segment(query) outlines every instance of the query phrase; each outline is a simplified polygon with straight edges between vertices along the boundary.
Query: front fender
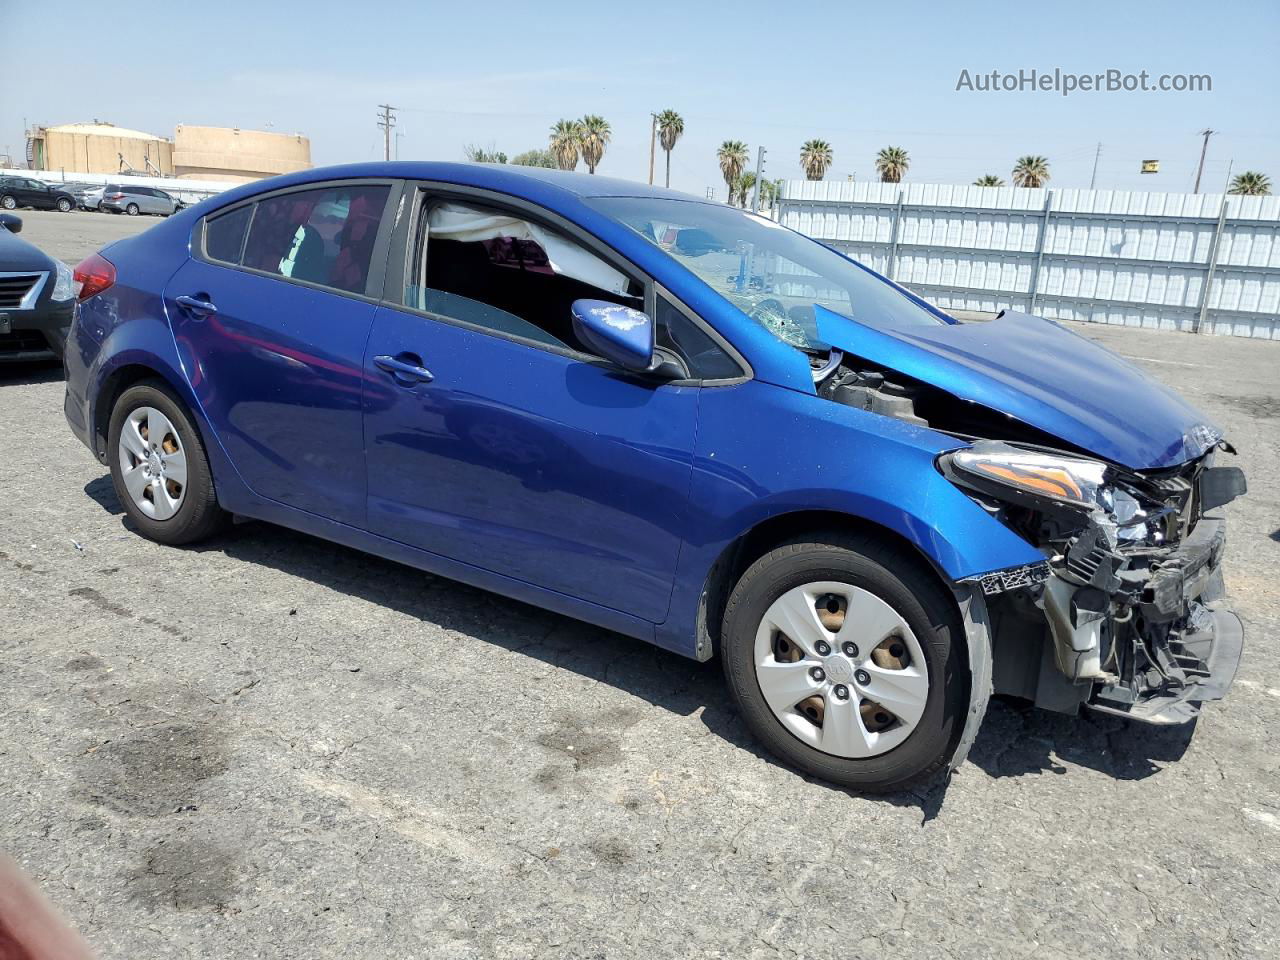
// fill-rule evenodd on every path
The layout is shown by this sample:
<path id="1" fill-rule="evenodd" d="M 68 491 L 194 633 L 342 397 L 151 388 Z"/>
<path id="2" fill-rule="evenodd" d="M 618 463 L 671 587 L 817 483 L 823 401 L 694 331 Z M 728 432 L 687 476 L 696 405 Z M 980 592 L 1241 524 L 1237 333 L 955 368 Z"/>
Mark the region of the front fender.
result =
<path id="1" fill-rule="evenodd" d="M 754 381 L 731 387 L 703 389 L 685 543 L 681 553 L 668 621 L 659 628 L 660 642 L 689 655 L 697 655 L 697 616 L 708 576 L 729 547 L 766 521 L 817 511 L 848 517 L 883 528 L 912 545 L 946 579 L 953 582 L 978 574 L 1043 561 L 1041 553 L 996 520 L 942 476 L 934 464 L 939 453 L 964 445 L 953 437 L 926 428 L 846 406 L 815 396 Z"/>

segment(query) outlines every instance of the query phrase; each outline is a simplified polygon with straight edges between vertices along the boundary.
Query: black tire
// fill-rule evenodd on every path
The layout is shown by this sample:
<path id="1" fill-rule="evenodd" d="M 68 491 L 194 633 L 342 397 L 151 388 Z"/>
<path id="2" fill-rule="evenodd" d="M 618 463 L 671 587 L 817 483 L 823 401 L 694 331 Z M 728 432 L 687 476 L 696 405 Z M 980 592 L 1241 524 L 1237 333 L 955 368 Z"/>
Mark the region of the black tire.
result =
<path id="1" fill-rule="evenodd" d="M 956 605 L 922 562 L 869 536 L 832 533 L 820 536 L 810 535 L 778 546 L 751 565 L 732 591 L 723 618 L 721 654 L 729 689 L 748 728 L 770 751 L 796 769 L 842 786 L 866 793 L 895 792 L 926 783 L 944 772 L 960 738 L 967 712 L 970 684 L 963 628 Z M 863 759 L 851 759 L 822 752 L 789 732 L 773 713 L 760 690 L 754 662 L 757 627 L 774 601 L 793 587 L 824 580 L 847 583 L 866 590 L 892 606 L 912 630 L 925 654 L 930 680 L 925 709 L 915 729 L 902 743 L 885 753 Z"/>
<path id="2" fill-rule="evenodd" d="M 72 202 L 64 198 L 60 198 L 57 202 L 57 209 L 61 212 L 70 212 L 75 208 Z"/>
<path id="3" fill-rule="evenodd" d="M 146 381 L 127 388 L 116 401 L 109 424 L 107 453 L 114 488 L 118 499 L 143 535 L 158 542 L 170 545 L 191 544 L 210 537 L 225 525 L 228 515 L 218 506 L 211 472 L 203 443 L 185 406 L 166 385 L 158 381 Z M 124 485 L 119 451 L 121 430 L 128 414 L 142 406 L 153 407 L 170 420 L 187 455 L 187 484 L 181 505 L 172 517 L 162 520 L 147 516 L 134 502 Z"/>
<path id="4" fill-rule="evenodd" d="M 17 203 L 15 197 L 8 195 L 0 197 L 0 207 L 7 210 L 12 210 L 17 208 Z"/>
<path id="5" fill-rule="evenodd" d="M 136 203 L 130 203 L 125 207 L 125 212 L 130 216 L 138 216 L 140 210 Z"/>

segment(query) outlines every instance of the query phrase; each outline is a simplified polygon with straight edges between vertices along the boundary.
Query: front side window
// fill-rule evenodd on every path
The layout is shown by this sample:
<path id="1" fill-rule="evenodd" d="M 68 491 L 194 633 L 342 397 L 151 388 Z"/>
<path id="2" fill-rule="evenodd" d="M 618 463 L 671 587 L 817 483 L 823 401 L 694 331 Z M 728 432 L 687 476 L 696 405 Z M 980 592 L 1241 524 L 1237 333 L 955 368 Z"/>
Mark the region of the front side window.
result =
<path id="1" fill-rule="evenodd" d="M 407 276 L 404 303 L 409 307 L 544 344 L 587 352 L 572 331 L 571 304 L 578 299 L 603 299 L 643 310 L 644 287 L 560 233 L 504 210 L 438 201 L 423 207 L 414 246 L 415 261 Z"/>
<path id="2" fill-rule="evenodd" d="M 720 204 L 645 197 L 605 197 L 587 201 L 594 207 L 643 236 L 784 342 L 800 348 L 821 347 L 814 308 L 817 304 L 869 326 L 891 328 L 939 325 L 947 322 L 883 279 L 819 243 L 767 219 Z"/>
<path id="3" fill-rule="evenodd" d="M 385 185 L 352 185 L 298 191 L 267 198 L 256 204 L 240 262 L 243 266 L 352 293 L 365 292 L 372 253 L 389 187 Z"/>
<path id="4" fill-rule="evenodd" d="M 577 299 L 604 300 L 645 310 L 645 284 L 628 276 L 567 235 L 515 212 L 451 202 L 425 204 L 419 223 L 403 302 L 409 307 L 539 343 L 590 353 L 573 332 L 571 309 Z M 714 340 L 665 298 L 659 298 L 654 322 L 656 346 L 682 360 L 690 377 L 700 379 L 729 379 L 742 375 L 740 367 Z"/>

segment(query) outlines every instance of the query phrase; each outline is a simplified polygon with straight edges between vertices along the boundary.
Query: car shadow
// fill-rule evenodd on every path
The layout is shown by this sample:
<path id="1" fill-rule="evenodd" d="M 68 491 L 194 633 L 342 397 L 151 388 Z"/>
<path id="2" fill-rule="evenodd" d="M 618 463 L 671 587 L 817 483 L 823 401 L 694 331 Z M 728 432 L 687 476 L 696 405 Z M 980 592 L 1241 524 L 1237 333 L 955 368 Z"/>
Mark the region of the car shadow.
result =
<path id="1" fill-rule="evenodd" d="M 718 661 L 700 663 L 653 645 L 514 600 L 312 536 L 262 522 L 242 522 L 206 544 L 185 548 L 197 552 L 218 552 L 244 562 L 269 567 L 448 630 L 465 634 L 616 688 L 681 717 L 697 716 L 707 729 L 735 747 L 771 765 L 790 770 L 756 741 L 741 723 L 727 693 Z M 1070 717 L 1038 710 L 1021 701 L 994 697 L 968 761 L 993 778 L 1068 772 L 1054 757 L 1126 780 L 1140 780 L 1159 771 L 1156 761 L 1175 761 L 1186 749 L 1193 724 L 1171 728 L 1143 726 L 1092 714 Z M 922 826 L 940 815 L 950 780 L 921 789 L 867 797 L 796 771 L 798 776 L 824 789 L 920 810 Z M 108 474 L 86 484 L 85 493 L 133 530 L 117 499 Z"/>
<path id="2" fill-rule="evenodd" d="M 17 362 L 0 364 L 0 387 L 28 385 L 57 382 L 63 380 L 63 367 L 59 361 L 50 359 L 25 362 Z"/>
<path id="3" fill-rule="evenodd" d="M 1133 722 L 1120 717 L 1083 710 L 1076 717 L 1038 709 L 1026 701 L 1007 697 L 994 697 L 968 760 L 994 778 L 1046 774 L 1065 775 L 1068 771 L 1060 760 L 1098 771 L 1119 780 L 1138 781 L 1159 773 L 1163 764 L 1179 760 L 1189 747 L 1197 721 L 1173 726 L 1159 726 Z"/>
<path id="4" fill-rule="evenodd" d="M 105 474 L 92 480 L 84 486 L 83 492 L 91 499 L 112 515 L 124 515 L 124 510 L 115 492 L 110 474 Z M 131 530 L 135 529 L 134 525 L 128 521 L 126 516 L 126 527 Z"/>

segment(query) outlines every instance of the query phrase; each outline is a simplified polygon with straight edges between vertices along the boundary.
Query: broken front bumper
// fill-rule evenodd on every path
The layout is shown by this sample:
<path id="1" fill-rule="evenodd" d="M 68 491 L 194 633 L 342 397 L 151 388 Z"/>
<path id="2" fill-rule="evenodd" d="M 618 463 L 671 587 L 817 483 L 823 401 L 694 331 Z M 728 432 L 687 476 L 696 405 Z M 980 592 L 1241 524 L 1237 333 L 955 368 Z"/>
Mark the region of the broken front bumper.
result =
<path id="1" fill-rule="evenodd" d="M 1081 706 L 1151 724 L 1183 723 L 1196 716 L 1202 703 L 1223 698 L 1234 678 L 1243 650 L 1243 628 L 1225 595 L 1221 564 L 1226 541 L 1225 520 L 1217 513 L 1206 513 L 1178 546 L 1121 554 L 1099 540 L 1082 536 L 1065 555 L 1047 562 L 973 578 L 967 586 L 983 595 L 990 614 L 994 691 L 1024 697 L 1047 709 L 1074 714 Z"/>
<path id="2" fill-rule="evenodd" d="M 1221 563 L 1226 541 L 1226 520 L 1219 515 L 1206 514 L 1187 538 L 1164 559 L 1143 585 L 1130 613 L 1146 631 L 1145 650 L 1148 660 L 1144 669 L 1135 670 L 1129 680 L 1099 685 L 1086 705 L 1096 710 L 1154 724 L 1184 723 L 1198 714 L 1201 702 L 1222 699 L 1233 682 L 1243 650 L 1244 628 L 1225 596 Z"/>
<path id="3" fill-rule="evenodd" d="M 1134 690 L 1127 686 L 1112 684 L 1100 688 L 1085 705 L 1096 711 L 1119 715 L 1138 721 L 1155 724 L 1176 724 L 1188 721 L 1198 715 L 1202 702 L 1223 699 L 1233 681 L 1242 655 L 1244 640 L 1243 625 L 1225 599 L 1203 606 L 1208 616 L 1196 631 L 1184 635 L 1178 643 L 1182 649 L 1179 657 L 1185 677 L 1179 684 L 1156 683 L 1144 689 Z"/>

